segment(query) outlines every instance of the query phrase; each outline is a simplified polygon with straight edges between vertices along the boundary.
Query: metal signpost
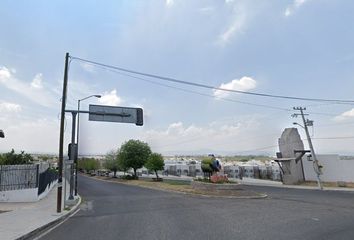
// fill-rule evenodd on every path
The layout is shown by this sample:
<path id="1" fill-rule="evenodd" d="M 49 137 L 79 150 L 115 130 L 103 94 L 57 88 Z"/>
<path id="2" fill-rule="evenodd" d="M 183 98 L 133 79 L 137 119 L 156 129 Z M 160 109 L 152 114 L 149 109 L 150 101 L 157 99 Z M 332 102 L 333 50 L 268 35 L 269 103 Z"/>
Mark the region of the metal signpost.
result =
<path id="1" fill-rule="evenodd" d="M 133 123 L 139 126 L 143 126 L 143 109 L 139 108 L 123 107 L 108 106 L 100 105 L 89 105 L 89 111 L 75 110 L 66 110 L 64 111 L 72 114 L 72 137 L 71 142 L 68 147 L 69 159 L 65 161 L 65 165 L 71 164 L 72 166 L 77 155 L 78 143 L 75 144 L 75 140 L 76 124 L 75 126 L 76 119 L 76 115 L 80 113 L 89 113 L 89 121 L 101 121 L 112 122 Z M 74 171 L 72 167 L 69 174 L 70 183 L 69 200 L 74 200 L 73 194 L 74 178 Z M 77 163 L 76 166 L 75 172 L 77 169 Z M 76 173 L 75 178 L 78 178 Z M 75 189 L 77 186 L 75 183 Z"/>
<path id="2" fill-rule="evenodd" d="M 79 107 L 80 101 L 79 99 L 78 104 L 78 110 L 66 110 L 67 91 L 69 62 L 70 57 L 69 53 L 66 53 L 65 58 L 64 76 L 63 85 L 63 89 L 61 101 L 60 133 L 59 136 L 59 154 L 58 167 L 59 169 L 57 195 L 57 211 L 59 214 L 62 210 L 62 194 L 63 186 L 64 146 L 65 113 L 68 112 L 72 113 L 73 118 L 72 129 L 72 139 L 70 147 L 69 146 L 70 152 L 70 164 L 73 164 L 75 159 L 77 155 L 76 153 L 78 150 L 78 141 L 75 145 L 75 132 L 76 134 L 75 125 L 75 120 L 76 114 L 83 113 L 89 113 L 89 120 L 94 121 L 123 122 L 121 123 L 134 123 L 138 126 L 143 126 L 143 110 L 140 108 L 118 107 L 109 106 L 93 105 L 89 105 L 90 111 L 80 111 Z M 71 169 L 70 174 L 71 179 L 70 184 L 70 198 L 73 198 L 73 172 Z M 0 137 L 4 137 L 3 131 L 0 131 Z M 93 96 L 100 97 L 99 95 L 91 95 Z M 87 99 L 89 97 L 82 99 L 81 100 Z M 77 169 L 77 163 L 76 166 Z"/>
<path id="3" fill-rule="evenodd" d="M 113 106 L 93 105 L 89 105 L 89 120 L 92 121 L 98 121 L 115 122 L 130 123 L 134 123 L 139 126 L 143 126 L 143 110 L 140 108 L 118 107 Z"/>

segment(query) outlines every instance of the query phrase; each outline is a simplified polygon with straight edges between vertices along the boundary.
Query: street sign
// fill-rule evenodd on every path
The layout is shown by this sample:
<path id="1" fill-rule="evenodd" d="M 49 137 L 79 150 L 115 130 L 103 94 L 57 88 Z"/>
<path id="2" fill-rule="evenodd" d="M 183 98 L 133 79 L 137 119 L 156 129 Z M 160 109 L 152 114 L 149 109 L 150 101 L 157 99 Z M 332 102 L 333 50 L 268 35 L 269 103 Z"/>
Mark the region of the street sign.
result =
<path id="1" fill-rule="evenodd" d="M 112 106 L 94 105 L 89 105 L 89 120 L 92 121 L 98 121 L 115 122 L 130 123 L 134 123 L 139 126 L 143 126 L 143 109 L 139 108 L 119 107 Z"/>

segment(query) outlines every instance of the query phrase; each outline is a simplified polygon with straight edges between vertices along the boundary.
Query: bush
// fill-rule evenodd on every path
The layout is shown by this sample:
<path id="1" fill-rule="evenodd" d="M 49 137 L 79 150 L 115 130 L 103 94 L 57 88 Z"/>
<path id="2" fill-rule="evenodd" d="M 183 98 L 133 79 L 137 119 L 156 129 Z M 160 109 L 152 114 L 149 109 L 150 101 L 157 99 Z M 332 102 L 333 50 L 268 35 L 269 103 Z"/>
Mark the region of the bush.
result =
<path id="1" fill-rule="evenodd" d="M 10 152 L 3 154 L 0 155 L 0 165 L 17 165 L 28 164 L 32 164 L 34 160 L 32 156 L 29 154 L 27 154 L 23 151 L 22 150 L 20 154 L 16 154 L 14 150 L 13 148 Z"/>
<path id="2" fill-rule="evenodd" d="M 100 168 L 100 164 L 99 161 L 93 158 L 83 158 L 78 160 L 78 168 L 81 169 L 85 170 L 87 172 L 93 171 L 98 169 Z"/>
<path id="3" fill-rule="evenodd" d="M 213 175 L 212 177 L 211 175 L 210 181 L 213 183 L 228 183 L 229 181 L 227 176 L 219 175 Z"/>
<path id="4" fill-rule="evenodd" d="M 125 176 L 120 176 L 121 179 L 126 180 L 136 180 L 139 178 L 133 175 L 123 175 Z"/>

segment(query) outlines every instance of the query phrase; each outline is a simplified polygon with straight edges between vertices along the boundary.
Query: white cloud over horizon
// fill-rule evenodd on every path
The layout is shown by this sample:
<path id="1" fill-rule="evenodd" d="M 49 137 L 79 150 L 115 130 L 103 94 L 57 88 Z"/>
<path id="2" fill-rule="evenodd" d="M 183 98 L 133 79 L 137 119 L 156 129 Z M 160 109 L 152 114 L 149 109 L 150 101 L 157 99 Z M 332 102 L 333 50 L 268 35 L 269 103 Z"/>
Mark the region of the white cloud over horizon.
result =
<path id="1" fill-rule="evenodd" d="M 11 121 L 0 119 L 0 122 L 5 133 L 6 137 L 2 143 L 1 147 L 5 152 L 14 149 L 17 151 L 23 151 L 34 153 L 57 153 L 57 147 L 59 136 L 59 129 L 58 120 L 54 118 L 50 119 L 44 118 L 40 118 L 28 120 L 24 121 L 19 115 Z M 68 141 L 69 136 L 70 137 L 68 133 L 66 137 Z M 18 136 L 21 136 L 20 141 Z"/>
<path id="2" fill-rule="evenodd" d="M 291 16 L 294 12 L 300 8 L 304 3 L 308 1 L 309 0 L 294 0 L 292 4 L 287 7 L 284 12 L 284 15 L 287 17 Z"/>
<path id="3" fill-rule="evenodd" d="M 31 87 L 37 89 L 41 89 L 43 88 L 42 81 L 42 73 L 40 73 L 36 74 L 36 75 L 31 83 Z"/>
<path id="4" fill-rule="evenodd" d="M 217 44 L 223 46 L 227 45 L 232 39 L 243 31 L 247 22 L 247 12 L 246 8 L 237 2 L 231 1 L 226 1 L 227 5 L 232 8 L 232 15 L 231 19 L 229 23 L 224 30 L 218 37 Z"/>
<path id="5" fill-rule="evenodd" d="M 175 3 L 175 1 L 173 0 L 166 0 L 166 2 L 165 2 L 167 7 L 172 7 Z"/>
<path id="6" fill-rule="evenodd" d="M 341 122 L 349 120 L 353 120 L 354 118 L 354 108 L 352 109 L 347 111 L 342 113 L 342 114 L 339 115 L 334 118 L 334 121 L 339 122 Z"/>
<path id="7" fill-rule="evenodd" d="M 238 121 L 224 122 L 216 121 L 204 126 L 199 126 L 194 124 L 186 125 L 180 121 L 169 124 L 165 129 L 152 129 L 145 132 L 143 137 L 152 147 L 157 149 L 162 152 L 175 151 L 173 152 L 185 151 L 196 152 L 200 150 L 231 151 L 237 152 L 241 148 L 246 148 L 252 145 L 254 143 L 245 141 L 241 143 L 237 140 L 247 132 L 250 133 L 256 130 L 260 127 L 259 121 L 255 118 L 251 118 Z"/>
<path id="8" fill-rule="evenodd" d="M 117 92 L 115 88 L 114 90 L 113 90 L 109 92 L 104 92 L 104 94 L 98 100 L 98 102 L 104 105 L 117 106 L 124 102 L 123 101 L 122 98 L 117 95 Z"/>
<path id="9" fill-rule="evenodd" d="M 0 113 L 16 113 L 21 111 L 22 109 L 22 108 L 19 104 L 7 102 L 0 102 Z"/>
<path id="10" fill-rule="evenodd" d="M 53 93 L 43 88 L 42 81 L 42 73 L 37 74 L 30 84 L 20 80 L 15 77 L 16 70 L 11 70 L 4 66 L 0 66 L 0 84 L 13 91 L 21 95 L 42 106 L 47 107 L 53 107 L 57 102 L 54 97 Z"/>
<path id="11" fill-rule="evenodd" d="M 222 89 L 241 91 L 248 91 L 253 89 L 256 88 L 257 84 L 257 83 L 254 79 L 250 77 L 245 76 L 240 79 L 235 79 L 227 83 L 223 83 L 218 87 Z M 214 97 L 219 98 L 224 98 L 230 95 L 232 93 L 231 92 L 220 90 L 214 90 Z"/>

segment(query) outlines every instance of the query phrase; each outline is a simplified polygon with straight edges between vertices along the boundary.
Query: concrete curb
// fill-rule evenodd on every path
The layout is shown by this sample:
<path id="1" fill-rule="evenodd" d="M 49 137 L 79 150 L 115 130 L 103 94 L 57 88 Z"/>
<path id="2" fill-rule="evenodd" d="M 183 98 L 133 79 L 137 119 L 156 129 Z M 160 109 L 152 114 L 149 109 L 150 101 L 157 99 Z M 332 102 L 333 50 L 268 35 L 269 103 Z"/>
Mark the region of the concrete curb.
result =
<path id="1" fill-rule="evenodd" d="M 244 183 L 239 183 L 248 186 L 258 186 L 263 187 L 261 186 L 268 187 L 280 188 L 289 189 L 298 189 L 305 190 L 324 191 L 335 191 L 350 192 L 354 192 L 354 188 L 348 188 L 330 187 L 324 187 L 323 190 L 321 190 L 317 187 L 313 186 L 308 186 L 290 185 L 279 185 L 273 184 L 275 185 L 270 184 L 252 183 L 242 182 Z"/>
<path id="2" fill-rule="evenodd" d="M 66 213 L 55 220 L 48 223 L 26 234 L 16 239 L 17 240 L 22 240 L 33 239 L 37 236 L 46 231 L 50 229 L 56 225 L 64 221 L 68 218 L 72 216 L 70 215 L 75 212 L 78 208 L 81 203 L 82 199 L 80 196 L 79 196 L 77 204 L 70 209 L 70 211 L 66 212 Z"/>

